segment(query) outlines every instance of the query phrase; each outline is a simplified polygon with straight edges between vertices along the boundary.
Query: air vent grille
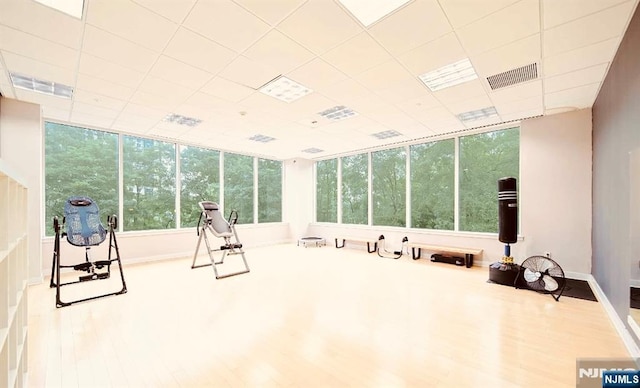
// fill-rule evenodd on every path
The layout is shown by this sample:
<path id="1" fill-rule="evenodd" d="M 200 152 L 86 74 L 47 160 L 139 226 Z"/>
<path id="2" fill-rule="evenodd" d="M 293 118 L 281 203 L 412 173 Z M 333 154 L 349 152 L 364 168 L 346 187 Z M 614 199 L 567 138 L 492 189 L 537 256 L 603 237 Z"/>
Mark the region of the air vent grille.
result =
<path id="1" fill-rule="evenodd" d="M 533 63 L 528 65 L 497 74 L 487 77 L 487 80 L 492 90 L 494 90 L 510 86 L 532 80 L 538 78 L 537 63 Z"/>

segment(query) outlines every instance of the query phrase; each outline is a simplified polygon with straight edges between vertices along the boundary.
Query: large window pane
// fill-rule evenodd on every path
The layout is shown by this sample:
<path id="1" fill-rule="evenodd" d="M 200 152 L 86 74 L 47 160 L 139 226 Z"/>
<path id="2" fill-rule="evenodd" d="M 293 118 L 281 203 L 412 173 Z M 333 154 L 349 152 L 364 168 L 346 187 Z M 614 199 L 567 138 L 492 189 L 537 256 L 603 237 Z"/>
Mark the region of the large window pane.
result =
<path id="1" fill-rule="evenodd" d="M 519 168 L 519 127 L 503 130 L 462 137 L 460 139 L 459 193 L 460 197 L 460 230 L 480 232 L 497 232 L 498 228 L 497 180 L 504 177 L 513 177 L 518 178 Z"/>
<path id="2" fill-rule="evenodd" d="M 176 173 L 175 164 L 175 145 L 170 143 L 128 136 L 123 137 L 124 213 L 123 226 L 126 231 L 136 230 L 167 229 L 176 227 L 175 220 Z"/>
<path id="3" fill-rule="evenodd" d="M 87 196 L 93 199 L 100 208 L 102 222 L 105 223 L 107 215 L 118 214 L 118 135 L 110 133 L 54 123 L 45 122 L 45 221 L 46 235 L 53 235 L 52 216 L 63 216 L 64 204 L 69 196 Z"/>
<path id="4" fill-rule="evenodd" d="M 342 175 L 342 223 L 353 224 L 368 224 L 368 154 L 361 154 L 341 158 L 342 167 L 341 171 Z"/>
<path id="5" fill-rule="evenodd" d="M 273 160 L 259 159 L 258 162 L 258 223 L 269 222 L 282 222 L 282 162 Z"/>
<path id="6" fill-rule="evenodd" d="M 337 222 L 337 159 L 328 159 L 330 160 L 318 161 L 316 164 L 316 220 L 319 222 Z"/>
<path id="7" fill-rule="evenodd" d="M 224 153 L 224 205 L 225 217 L 233 210 L 238 211 L 238 223 L 253 223 L 253 207 L 254 199 L 253 195 L 254 187 L 254 178 L 253 157 L 243 155 L 228 153 Z"/>
<path id="8" fill-rule="evenodd" d="M 411 161 L 411 225 L 415 228 L 454 230 L 454 187 L 455 183 L 454 174 L 455 153 L 454 139 L 446 140 L 410 146 Z"/>
<path id="9" fill-rule="evenodd" d="M 373 225 L 406 226 L 406 185 L 406 154 L 404 148 L 396 148 L 372 153 L 372 185 L 373 191 L 372 195 L 373 205 Z"/>
<path id="10" fill-rule="evenodd" d="M 210 201 L 218 203 L 220 200 L 220 186 L 219 151 L 189 146 L 180 146 L 181 197 L 181 227 L 191 227 L 196 226 L 201 212 L 198 203 L 202 201 Z"/>

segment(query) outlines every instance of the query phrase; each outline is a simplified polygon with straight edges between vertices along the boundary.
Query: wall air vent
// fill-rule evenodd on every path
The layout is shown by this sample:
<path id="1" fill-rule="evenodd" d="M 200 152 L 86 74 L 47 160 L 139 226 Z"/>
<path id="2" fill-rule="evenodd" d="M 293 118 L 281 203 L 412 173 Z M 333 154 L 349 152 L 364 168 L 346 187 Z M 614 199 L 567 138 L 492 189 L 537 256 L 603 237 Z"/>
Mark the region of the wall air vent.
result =
<path id="1" fill-rule="evenodd" d="M 528 65 L 507 71 L 487 77 L 487 80 L 492 90 L 494 90 L 521 83 L 538 78 L 537 63 L 533 63 Z"/>

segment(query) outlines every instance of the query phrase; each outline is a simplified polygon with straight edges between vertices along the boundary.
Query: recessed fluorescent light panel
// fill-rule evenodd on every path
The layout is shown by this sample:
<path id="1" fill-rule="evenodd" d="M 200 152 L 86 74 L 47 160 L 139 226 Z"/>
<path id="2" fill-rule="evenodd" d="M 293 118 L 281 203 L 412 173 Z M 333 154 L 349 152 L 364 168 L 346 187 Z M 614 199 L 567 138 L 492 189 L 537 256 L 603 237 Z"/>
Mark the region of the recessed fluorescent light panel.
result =
<path id="1" fill-rule="evenodd" d="M 337 106 L 318 113 L 321 116 L 333 121 L 337 121 L 353 116 L 357 115 L 357 113 L 351 109 L 344 106 Z"/>
<path id="2" fill-rule="evenodd" d="M 249 139 L 257 142 L 261 142 L 266 143 L 275 140 L 275 138 L 268 136 L 258 134 L 251 137 Z"/>
<path id="3" fill-rule="evenodd" d="M 384 131 L 372 134 L 371 136 L 373 136 L 379 139 L 385 139 L 393 137 L 399 136 L 402 134 L 394 130 L 386 130 L 388 131 Z"/>
<path id="4" fill-rule="evenodd" d="M 79 19 L 82 19 L 83 10 L 84 6 L 84 0 L 35 0 L 35 1 L 44 5 L 62 12 Z"/>
<path id="5" fill-rule="evenodd" d="M 186 125 L 184 126 L 194 127 L 202 122 L 202 120 L 185 116 L 184 116 L 177 114 L 171 113 L 164 118 L 163 121 L 180 125 Z"/>
<path id="6" fill-rule="evenodd" d="M 314 154 L 315 153 L 319 153 L 324 151 L 324 150 L 316 148 L 307 148 L 309 149 L 302 150 L 302 152 Z"/>
<path id="7" fill-rule="evenodd" d="M 442 67 L 430 72 L 420 75 L 419 78 L 431 91 L 436 91 L 476 79 L 477 75 L 471 63 L 468 58 L 459 61 Z"/>
<path id="8" fill-rule="evenodd" d="M 283 76 L 279 76 L 263 86 L 259 89 L 262 93 L 288 103 L 303 97 L 313 91 L 313 90 Z"/>
<path id="9" fill-rule="evenodd" d="M 36 78 L 15 73 L 10 73 L 10 76 L 13 86 L 17 88 L 33 91 L 44 94 L 71 99 L 73 94 L 73 88 L 69 86 L 62 84 L 44 80 L 41 80 Z"/>
<path id="10" fill-rule="evenodd" d="M 495 107 L 488 107 L 482 109 L 471 111 L 461 113 L 457 115 L 458 119 L 463 122 L 467 122 L 495 117 L 498 115 Z"/>
<path id="11" fill-rule="evenodd" d="M 409 2 L 411 0 L 386 0 L 382 1 L 360 0 L 339 0 L 342 5 L 352 14 L 366 27 L 367 27 Z"/>

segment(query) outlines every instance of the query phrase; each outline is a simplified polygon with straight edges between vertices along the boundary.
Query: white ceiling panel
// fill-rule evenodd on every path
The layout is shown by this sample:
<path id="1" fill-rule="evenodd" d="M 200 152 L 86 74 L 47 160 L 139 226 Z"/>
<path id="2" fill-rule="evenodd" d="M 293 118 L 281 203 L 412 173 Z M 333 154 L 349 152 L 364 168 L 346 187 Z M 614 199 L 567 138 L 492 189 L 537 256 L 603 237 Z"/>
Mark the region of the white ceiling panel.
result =
<path id="1" fill-rule="evenodd" d="M 545 94 L 544 100 L 545 110 L 549 109 L 569 107 L 574 107 L 580 109 L 590 107 L 593 103 L 600 86 L 599 82 L 570 89 L 568 89 L 552 93 Z"/>
<path id="2" fill-rule="evenodd" d="M 522 112 L 526 112 L 534 110 L 543 110 L 543 98 L 537 96 L 515 101 L 500 102 L 495 104 L 496 109 L 501 116 L 506 115 L 512 115 L 516 113 Z"/>
<path id="3" fill-rule="evenodd" d="M 129 101 L 140 105 L 159 110 L 163 110 L 168 112 L 172 112 L 176 107 L 182 103 L 182 101 L 178 101 L 174 98 L 169 95 L 165 96 L 159 95 L 158 94 L 145 92 L 138 90 L 132 96 Z"/>
<path id="4" fill-rule="evenodd" d="M 373 37 L 381 43 L 387 50 L 396 55 L 401 54 L 444 35 L 452 30 L 452 28 L 436 0 L 416 0 L 372 26 L 369 30 Z"/>
<path id="5" fill-rule="evenodd" d="M 15 88 L 16 98 L 22 101 L 30 102 L 36 104 L 67 110 L 71 109 L 72 100 L 68 99 L 36 92 L 19 88 Z"/>
<path id="6" fill-rule="evenodd" d="M 234 0 L 239 4 L 268 23 L 274 26 L 276 25 L 288 15 L 290 14 L 307 0 L 279 0 L 275 1 L 253 0 Z"/>
<path id="7" fill-rule="evenodd" d="M 121 66 L 141 72 L 147 72 L 155 62 L 158 56 L 158 53 L 115 35 L 99 29 L 90 25 L 86 25 L 84 34 L 83 51 Z"/>
<path id="8" fill-rule="evenodd" d="M 254 89 L 220 77 L 216 77 L 200 88 L 200 91 L 219 98 L 232 102 L 238 102 L 256 92 Z"/>
<path id="9" fill-rule="evenodd" d="M 521 100 L 534 97 L 542 99 L 543 92 L 542 81 L 540 79 L 504 88 L 491 92 L 489 95 L 492 101 L 496 104 L 503 104 Z"/>
<path id="10" fill-rule="evenodd" d="M 455 101 L 443 104 L 444 106 L 450 110 L 454 114 L 459 114 L 465 112 L 477 110 L 487 108 L 493 106 L 493 102 L 485 95 L 475 97 L 459 101 Z"/>
<path id="11" fill-rule="evenodd" d="M 226 47 L 238 52 L 243 51 L 255 42 L 270 29 L 269 25 L 238 5 L 229 0 L 217 0 L 215 1 L 198 1 L 191 11 L 184 23 L 184 26 Z"/>
<path id="12" fill-rule="evenodd" d="M 408 71 L 395 60 L 391 60 L 370 69 L 356 76 L 355 78 L 369 89 L 375 91 L 382 90 L 393 87 L 403 82 L 410 81 L 416 78 L 408 72 Z"/>
<path id="13" fill-rule="evenodd" d="M 545 76 L 552 76 L 577 70 L 612 61 L 619 43 L 619 38 L 613 38 L 602 42 L 566 52 L 556 55 L 544 58 L 544 72 Z"/>
<path id="14" fill-rule="evenodd" d="M 454 28 L 459 28 L 478 20 L 507 7 L 518 1 L 519 0 L 502 0 L 480 1 L 458 0 L 439 0 L 439 2 L 446 13 L 449 20 Z"/>
<path id="15" fill-rule="evenodd" d="M 109 32 L 147 48 L 157 51 L 161 51 L 175 32 L 179 25 L 129 0 L 91 0 L 88 4 L 88 9 L 86 13 L 87 23 L 98 28 Z"/>
<path id="16" fill-rule="evenodd" d="M 130 114 L 121 114 L 112 124 L 111 128 L 128 133 L 143 135 L 147 133 L 157 122 L 157 120 L 152 119 L 134 115 Z"/>
<path id="17" fill-rule="evenodd" d="M 2 10 L 0 13 L 0 23 L 13 28 L 68 47 L 76 50 L 80 49 L 83 25 L 82 21 L 54 10 L 35 1 L 4 0 L 1 4 Z"/>
<path id="18" fill-rule="evenodd" d="M 180 28 L 169 43 L 164 52 L 164 54 L 185 63 L 199 68 L 214 74 L 216 74 L 232 61 L 237 55 L 235 52 L 216 43 L 202 36 L 184 28 Z"/>
<path id="19" fill-rule="evenodd" d="M 560 75 L 547 78 L 544 81 L 544 87 L 545 93 L 551 93 L 584 85 L 602 82 L 608 68 L 608 63 L 602 64 L 576 71 Z"/>
<path id="20" fill-rule="evenodd" d="M 119 115 L 120 111 L 102 107 L 93 104 L 83 103 L 85 102 L 74 101 L 72 108 L 72 115 L 75 113 L 83 113 L 89 115 L 106 118 L 115 119 Z"/>
<path id="21" fill-rule="evenodd" d="M 537 0 L 522 0 L 518 2 L 477 21 L 457 30 L 457 34 L 463 46 L 473 56 L 521 39 L 540 32 L 539 3 Z"/>
<path id="22" fill-rule="evenodd" d="M 464 126 L 469 129 L 478 128 L 485 126 L 488 126 L 498 124 L 502 122 L 502 118 L 498 116 L 495 117 L 487 118 L 470 121 L 464 123 Z"/>
<path id="23" fill-rule="evenodd" d="M 444 104 L 448 104 L 454 102 L 481 96 L 486 96 L 486 92 L 484 88 L 481 80 L 478 79 L 470 81 L 455 86 L 439 90 L 432 93 L 438 100 Z"/>
<path id="24" fill-rule="evenodd" d="M 198 89 L 203 85 L 213 78 L 212 74 L 181 62 L 165 55 L 161 55 L 150 71 L 149 74 L 162 79 L 173 82 L 187 88 L 194 89 Z"/>
<path id="25" fill-rule="evenodd" d="M 56 120 L 66 122 L 68 122 L 70 117 L 70 109 L 63 109 L 47 106 L 42 106 L 42 114 L 43 118 L 52 120 Z"/>
<path id="26" fill-rule="evenodd" d="M 99 116 L 97 116 L 73 110 L 70 116 L 70 121 L 71 121 L 80 125 L 85 126 L 96 128 L 109 128 L 115 119 Z"/>
<path id="27" fill-rule="evenodd" d="M 105 80 L 84 74 L 78 74 L 75 88 L 121 100 L 128 100 L 134 92 L 134 89 Z"/>
<path id="28" fill-rule="evenodd" d="M 544 34 L 545 56 L 550 56 L 606 40 L 620 35 L 624 32 L 630 13 L 634 6 L 634 2 L 629 1 L 622 4 L 550 29 L 545 30 Z"/>
<path id="29" fill-rule="evenodd" d="M 15 94 L 12 86 L 8 83 L 6 83 L 0 82 L 0 93 L 3 97 L 16 99 Z"/>
<path id="30" fill-rule="evenodd" d="M 252 60 L 244 56 L 239 56 L 230 63 L 219 75 L 224 78 L 257 90 L 266 83 L 281 75 L 280 69 L 278 69 L 265 63 Z"/>
<path id="31" fill-rule="evenodd" d="M 256 43 L 246 50 L 243 55 L 252 60 L 278 70 L 280 74 L 284 74 L 298 67 L 314 58 L 312 53 L 277 30 L 272 30 L 263 37 Z"/>
<path id="32" fill-rule="evenodd" d="M 322 58 L 346 74 L 353 76 L 384 62 L 388 61 L 392 58 L 389 53 L 372 38 L 369 34 L 365 32 L 354 37 L 324 54 Z"/>
<path id="33" fill-rule="evenodd" d="M 372 92 L 357 82 L 351 79 L 348 79 L 320 88 L 319 90 L 322 94 L 340 103 L 349 105 L 352 101 L 361 99 L 370 96 Z"/>
<path id="34" fill-rule="evenodd" d="M 278 25 L 278 29 L 309 49 L 316 54 L 320 55 L 338 44 L 347 40 L 363 30 L 360 25 L 355 21 L 339 6 L 335 2 L 323 0 L 309 0 Z"/>
<path id="35" fill-rule="evenodd" d="M 145 75 L 144 73 L 128 68 L 122 66 L 84 52 L 83 52 L 80 57 L 78 73 L 87 75 L 131 88 L 136 88 L 141 82 Z"/>
<path id="36" fill-rule="evenodd" d="M 614 6 L 628 0 L 566 0 L 562 1 L 550 0 L 543 0 L 542 3 L 544 28 L 548 29 L 573 20 L 595 13 Z"/>
<path id="37" fill-rule="evenodd" d="M 92 92 L 87 91 L 80 89 L 76 89 L 74 92 L 74 104 L 80 102 L 117 111 L 119 111 L 123 109 L 127 102 L 124 100 L 116 99 L 102 95 Z"/>
<path id="38" fill-rule="evenodd" d="M 49 41 L 2 25 L 0 25 L 0 49 L 44 62 L 59 67 L 71 69 L 75 69 L 78 61 L 79 51 L 60 44 Z"/>
<path id="39" fill-rule="evenodd" d="M 133 0 L 143 7 L 152 11 L 176 23 L 181 23 L 186 17 L 197 0 L 182 0 L 178 1 L 170 0 Z"/>
<path id="40" fill-rule="evenodd" d="M 184 87 L 172 82 L 156 77 L 149 75 L 143 81 L 138 88 L 138 91 L 154 94 L 161 96 L 169 100 L 180 102 L 186 100 L 189 96 L 195 92 L 195 89 Z"/>
<path id="41" fill-rule="evenodd" d="M 527 111 L 523 111 L 507 114 L 502 114 L 500 115 L 503 121 L 507 122 L 516 120 L 520 120 L 539 116 L 543 115 L 544 111 L 542 106 L 538 108 Z"/>
<path id="42" fill-rule="evenodd" d="M 325 61 L 319 58 L 316 58 L 291 72 L 285 75 L 289 78 L 305 86 L 315 90 L 323 86 L 327 86 L 346 79 L 346 75 Z"/>
<path id="43" fill-rule="evenodd" d="M 402 55 L 398 56 L 400 62 L 410 70 L 416 76 L 441 67 L 458 61 L 467 57 L 467 55 L 459 42 L 454 32 L 449 34 L 411 50 Z"/>
<path id="44" fill-rule="evenodd" d="M 121 113 L 119 117 L 140 117 L 155 121 L 159 121 L 169 113 L 169 111 L 159 109 L 155 109 L 145 105 L 141 105 L 134 103 L 129 102 L 124 108 Z"/>
<path id="45" fill-rule="evenodd" d="M 379 89 L 373 90 L 385 100 L 391 103 L 396 104 L 401 103 L 407 100 L 412 100 L 431 95 L 428 89 L 423 83 L 417 79 L 409 79 L 404 81 L 400 81 L 396 84 L 384 89 Z"/>
<path id="46" fill-rule="evenodd" d="M 32 75 L 37 74 L 40 79 L 63 84 L 73 87 L 75 83 L 75 71 L 71 69 L 55 66 L 30 58 L 7 52 L 0 50 L 8 71 L 20 73 L 26 75 Z"/>
<path id="47" fill-rule="evenodd" d="M 200 92 L 196 92 L 187 99 L 183 103 L 191 106 L 196 107 L 202 110 L 207 110 L 211 112 L 208 116 L 214 115 L 219 116 L 223 114 L 237 116 L 241 110 L 241 107 L 224 99 L 220 98 Z"/>
<path id="48" fill-rule="evenodd" d="M 533 63 L 540 62 L 541 54 L 540 34 L 535 34 L 525 38 L 495 49 L 490 50 L 481 54 L 470 57 L 477 74 L 483 78 Z"/>

